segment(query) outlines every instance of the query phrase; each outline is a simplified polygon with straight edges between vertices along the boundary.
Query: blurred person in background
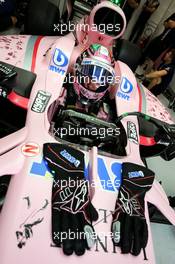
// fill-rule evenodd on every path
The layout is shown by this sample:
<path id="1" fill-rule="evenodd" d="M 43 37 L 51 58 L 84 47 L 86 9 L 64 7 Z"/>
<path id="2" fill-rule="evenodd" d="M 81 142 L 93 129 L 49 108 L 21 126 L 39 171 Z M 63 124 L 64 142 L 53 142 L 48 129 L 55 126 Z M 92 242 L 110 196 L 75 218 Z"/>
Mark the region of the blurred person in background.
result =
<path id="1" fill-rule="evenodd" d="M 163 59 L 163 61 L 156 71 L 153 71 L 149 73 L 144 76 L 145 78 L 150 80 L 150 82 L 148 86 L 148 89 L 156 96 L 164 92 L 168 87 L 173 77 L 175 70 L 175 49 L 169 49 L 171 50 L 167 51 Z"/>
<path id="2" fill-rule="evenodd" d="M 147 64 L 148 60 L 153 66 L 154 63 L 162 53 L 169 49 L 174 48 L 175 48 L 175 13 L 174 13 L 164 21 L 164 31 L 159 35 L 152 40 L 148 45 L 143 53 L 142 59 L 140 64 L 142 64 L 145 71 Z"/>
<path id="3" fill-rule="evenodd" d="M 26 12 L 29 0 L 1 0 L 0 3 L 0 31 L 3 31 L 11 27 L 15 26 L 20 28 L 24 23 L 25 19 Z"/>
<path id="4" fill-rule="evenodd" d="M 127 24 L 128 22 L 129 24 L 129 21 L 131 18 L 135 10 L 139 7 L 141 0 L 127 0 L 123 8 L 123 11 L 126 17 Z"/>
<path id="5" fill-rule="evenodd" d="M 131 39 L 135 44 L 140 36 L 141 36 L 144 29 L 145 25 L 153 13 L 156 11 L 160 4 L 158 0 L 147 0 L 143 6 L 141 13 L 133 29 L 132 33 L 130 37 L 130 41 Z"/>
<path id="6" fill-rule="evenodd" d="M 17 18 L 14 16 L 16 3 L 15 2 L 14 0 L 3 0 L 5 1 L 0 1 L 0 31 L 2 31 L 12 26 L 16 26 L 15 25 L 17 22 Z"/>

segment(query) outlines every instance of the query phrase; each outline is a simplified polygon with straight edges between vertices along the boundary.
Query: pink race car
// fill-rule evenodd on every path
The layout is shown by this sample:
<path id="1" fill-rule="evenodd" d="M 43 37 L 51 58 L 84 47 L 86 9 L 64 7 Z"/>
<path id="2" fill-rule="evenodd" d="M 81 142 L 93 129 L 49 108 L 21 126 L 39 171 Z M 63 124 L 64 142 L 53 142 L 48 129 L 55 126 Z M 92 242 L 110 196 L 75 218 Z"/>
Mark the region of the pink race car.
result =
<path id="1" fill-rule="evenodd" d="M 155 155 L 160 155 L 167 160 L 174 158 L 174 143 L 175 127 L 171 118 L 165 107 L 145 88 L 137 82 L 135 77 L 130 68 L 120 60 L 122 52 L 118 54 L 118 60 L 113 60 L 112 47 L 115 40 L 121 37 L 125 30 L 126 22 L 123 11 L 110 1 L 103 1 L 95 6 L 89 16 L 84 17 L 76 26 L 76 31 L 63 37 L 13 36 L 0 36 L 0 47 L 1 95 L 16 105 L 28 111 L 25 126 L 17 131 L 0 139 L 0 175 L 12 175 L 0 217 L 0 242 L 1 264 L 8 264 L 14 261 L 20 263 L 72 263 L 96 261 L 115 263 L 155 263 L 147 206 L 147 202 L 155 204 L 174 226 L 175 215 L 161 186 L 154 178 L 154 172 L 148 169 L 144 163 L 144 158 Z M 76 80 L 81 76 L 96 77 L 97 83 L 81 83 Z M 112 78 L 107 87 L 102 81 L 103 76 Z M 111 31 L 107 27 L 111 22 L 114 18 L 116 27 Z M 100 25 L 102 18 L 104 18 L 105 31 L 101 32 Z M 69 76 L 74 77 L 72 87 L 70 83 Z"/>

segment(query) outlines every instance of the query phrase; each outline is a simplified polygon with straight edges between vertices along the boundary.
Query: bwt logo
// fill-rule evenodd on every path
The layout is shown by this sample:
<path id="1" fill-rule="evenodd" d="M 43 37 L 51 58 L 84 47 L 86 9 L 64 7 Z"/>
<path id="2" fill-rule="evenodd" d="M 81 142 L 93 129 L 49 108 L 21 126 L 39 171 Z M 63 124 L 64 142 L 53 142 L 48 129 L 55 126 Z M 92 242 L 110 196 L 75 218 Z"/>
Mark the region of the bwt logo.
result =
<path id="1" fill-rule="evenodd" d="M 61 69 L 67 66 L 68 64 L 68 58 L 60 49 L 56 48 L 53 56 L 53 61 L 54 65 L 50 65 L 49 69 L 54 72 L 58 73 L 62 75 L 64 75 L 65 71 L 64 69 Z"/>
<path id="2" fill-rule="evenodd" d="M 133 91 L 133 86 L 131 82 L 125 77 L 123 77 L 122 80 L 120 87 L 120 91 L 117 92 L 117 96 L 125 100 L 128 100 L 129 101 L 131 92 Z"/>

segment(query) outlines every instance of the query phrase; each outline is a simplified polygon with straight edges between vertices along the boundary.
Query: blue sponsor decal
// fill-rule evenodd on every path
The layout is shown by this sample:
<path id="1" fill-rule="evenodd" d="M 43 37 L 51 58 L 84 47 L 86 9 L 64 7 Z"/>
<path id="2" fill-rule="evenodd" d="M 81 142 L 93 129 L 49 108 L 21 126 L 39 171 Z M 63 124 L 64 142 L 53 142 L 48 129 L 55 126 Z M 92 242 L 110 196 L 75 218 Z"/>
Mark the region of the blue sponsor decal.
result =
<path id="1" fill-rule="evenodd" d="M 130 179 L 133 178 L 144 177 L 144 175 L 143 171 L 136 171 L 132 172 L 129 172 L 128 175 Z"/>
<path id="2" fill-rule="evenodd" d="M 63 156 L 61 157 L 63 157 L 69 161 L 70 163 L 74 164 L 75 167 L 78 167 L 80 165 L 80 161 L 78 160 L 74 157 L 68 152 L 64 149 L 64 150 L 59 153 Z"/>
<path id="3" fill-rule="evenodd" d="M 40 176 L 46 176 L 47 170 L 48 170 L 47 168 L 44 160 L 42 160 L 41 163 L 37 162 L 33 162 L 30 172 L 32 174 Z"/>
<path id="4" fill-rule="evenodd" d="M 133 86 L 131 82 L 125 77 L 123 77 L 122 80 L 120 87 L 120 89 L 117 93 L 117 96 L 125 100 L 128 100 L 129 102 L 131 92 L 133 91 Z"/>
<path id="5" fill-rule="evenodd" d="M 128 94 L 132 92 L 133 88 L 133 86 L 131 82 L 125 77 L 123 77 L 122 80 L 121 87 L 120 85 L 120 90 L 124 93 Z"/>
<path id="6" fill-rule="evenodd" d="M 107 191 L 111 191 L 115 192 L 117 188 L 117 190 L 118 190 L 121 184 L 121 164 L 116 162 L 112 163 L 111 166 L 111 170 L 113 174 L 114 175 L 110 175 L 110 174 L 107 167 L 106 166 L 103 159 L 102 158 L 98 158 L 98 177 L 99 175 L 101 185 L 103 189 Z"/>
<path id="7" fill-rule="evenodd" d="M 64 70 L 52 65 L 50 65 L 49 68 L 50 70 L 59 74 L 64 75 L 65 71 L 66 70 Z"/>
<path id="8" fill-rule="evenodd" d="M 114 162 L 113 164 L 112 162 L 111 169 L 112 171 L 115 176 L 114 181 L 114 185 L 117 190 L 119 190 L 119 189 L 121 185 L 122 177 L 122 173 L 121 175 L 122 171 L 122 164 L 120 163 Z"/>
<path id="9" fill-rule="evenodd" d="M 105 165 L 104 159 L 100 158 L 98 158 L 98 176 L 100 181 L 101 188 L 106 191 L 109 191 L 116 192 L 116 190 L 119 190 L 121 183 L 121 172 L 122 164 L 117 162 L 114 162 L 112 163 L 110 168 L 107 168 L 106 163 Z M 34 162 L 32 165 L 30 172 L 30 174 L 45 177 L 52 177 L 47 168 L 46 164 L 44 160 L 43 159 L 40 163 L 38 162 Z M 89 172 L 88 174 L 89 168 L 89 163 L 88 165 L 85 169 L 85 177 L 88 181 L 89 179 Z M 100 186 L 97 186 L 97 188 L 100 187 Z"/>
<path id="10" fill-rule="evenodd" d="M 53 58 L 53 60 L 54 64 L 60 67 L 64 67 L 67 66 L 68 62 L 68 58 L 67 57 L 61 50 L 56 48 L 55 51 Z"/>
<path id="11" fill-rule="evenodd" d="M 67 66 L 68 64 L 68 58 L 60 49 L 56 48 L 53 56 L 53 61 L 54 65 L 50 65 L 49 69 L 54 72 L 58 73 L 62 75 L 64 75 L 65 71 L 64 69 L 61 69 Z"/>

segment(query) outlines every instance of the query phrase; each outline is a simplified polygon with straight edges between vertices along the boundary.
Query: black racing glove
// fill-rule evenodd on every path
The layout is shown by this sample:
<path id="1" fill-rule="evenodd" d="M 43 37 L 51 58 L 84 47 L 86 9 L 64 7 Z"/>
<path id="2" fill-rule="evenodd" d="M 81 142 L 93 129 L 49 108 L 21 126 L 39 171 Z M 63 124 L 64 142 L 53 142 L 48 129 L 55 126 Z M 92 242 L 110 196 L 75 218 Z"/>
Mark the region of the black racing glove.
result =
<path id="1" fill-rule="evenodd" d="M 43 150 L 43 155 L 49 170 L 53 176 L 54 179 L 52 189 L 52 238 L 54 243 L 58 246 L 63 248 L 64 254 L 71 255 L 74 251 L 76 255 L 83 255 L 86 249 L 90 249 L 94 242 L 94 230 L 92 226 L 92 221 L 96 221 L 98 218 L 98 213 L 91 203 L 88 190 L 88 182 L 85 178 L 84 173 L 84 153 L 78 150 L 66 145 L 55 143 L 45 143 Z"/>
<path id="2" fill-rule="evenodd" d="M 152 186 L 154 179 L 155 174 L 150 170 L 142 166 L 136 164 L 130 163 L 123 163 L 122 168 L 122 183 L 119 192 L 118 199 L 116 203 L 115 210 L 113 214 L 112 229 L 112 239 L 115 246 L 121 247 L 121 252 L 125 254 L 130 253 L 135 256 L 140 255 L 141 249 L 145 249 L 148 241 L 148 230 L 146 221 L 145 216 L 145 211 L 144 200 L 146 192 L 150 190 Z"/>

